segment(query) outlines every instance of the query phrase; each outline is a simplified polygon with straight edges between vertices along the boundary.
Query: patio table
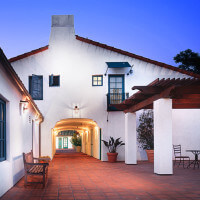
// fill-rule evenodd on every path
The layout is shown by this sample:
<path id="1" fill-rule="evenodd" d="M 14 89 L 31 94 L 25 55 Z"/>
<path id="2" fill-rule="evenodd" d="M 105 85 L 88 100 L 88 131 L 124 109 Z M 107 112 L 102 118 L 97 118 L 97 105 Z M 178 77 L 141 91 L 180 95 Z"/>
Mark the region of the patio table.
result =
<path id="1" fill-rule="evenodd" d="M 198 155 L 200 154 L 200 150 L 186 150 L 186 152 L 192 152 L 195 156 L 195 160 L 190 163 L 187 168 L 189 168 L 193 163 L 194 166 L 194 170 L 196 165 L 198 165 L 198 169 L 199 168 L 199 164 Z"/>

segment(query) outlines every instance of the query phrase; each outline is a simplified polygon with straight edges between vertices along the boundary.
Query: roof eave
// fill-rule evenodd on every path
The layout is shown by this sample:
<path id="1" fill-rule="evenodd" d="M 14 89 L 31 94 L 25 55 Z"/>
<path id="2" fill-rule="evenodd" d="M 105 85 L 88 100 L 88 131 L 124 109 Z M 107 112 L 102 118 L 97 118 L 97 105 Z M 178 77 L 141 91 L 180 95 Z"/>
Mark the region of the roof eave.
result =
<path id="1" fill-rule="evenodd" d="M 23 54 L 17 56 L 9 59 L 9 62 L 14 62 L 25 58 L 39 53 L 44 51 L 48 49 L 49 47 L 49 45 L 46 45 L 46 46 L 39 48 Z"/>
<path id="2" fill-rule="evenodd" d="M 157 61 L 141 56 L 125 51 L 111 46 L 109 46 L 105 44 L 94 41 L 87 38 L 86 38 L 76 35 L 76 39 L 80 41 L 85 42 L 89 44 L 91 44 L 105 49 L 128 56 L 136 59 L 141 60 L 148 63 L 154 64 L 158 66 L 162 67 L 175 71 L 179 72 L 183 74 L 185 74 L 192 77 L 199 78 L 200 78 L 200 75 L 195 73 L 180 69 L 174 66 L 164 63 Z"/>
<path id="3" fill-rule="evenodd" d="M 16 84 L 20 92 L 26 96 L 28 100 L 31 104 L 37 113 L 39 114 L 40 122 L 43 122 L 44 118 L 42 114 L 36 104 L 27 90 L 21 80 L 16 73 L 4 54 L 2 49 L 0 47 L 0 58 L 1 58 L 3 62 L 2 65 L 7 73 L 9 74 L 12 79 Z"/>

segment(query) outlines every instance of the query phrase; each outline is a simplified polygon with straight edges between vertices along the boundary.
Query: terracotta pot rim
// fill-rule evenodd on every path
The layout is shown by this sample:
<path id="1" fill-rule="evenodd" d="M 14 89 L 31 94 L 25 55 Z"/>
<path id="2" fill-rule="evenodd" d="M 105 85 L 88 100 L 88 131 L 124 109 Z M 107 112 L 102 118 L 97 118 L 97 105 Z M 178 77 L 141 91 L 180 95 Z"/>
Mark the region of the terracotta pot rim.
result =
<path id="1" fill-rule="evenodd" d="M 107 152 L 107 155 L 118 155 L 118 153 L 111 153 Z"/>

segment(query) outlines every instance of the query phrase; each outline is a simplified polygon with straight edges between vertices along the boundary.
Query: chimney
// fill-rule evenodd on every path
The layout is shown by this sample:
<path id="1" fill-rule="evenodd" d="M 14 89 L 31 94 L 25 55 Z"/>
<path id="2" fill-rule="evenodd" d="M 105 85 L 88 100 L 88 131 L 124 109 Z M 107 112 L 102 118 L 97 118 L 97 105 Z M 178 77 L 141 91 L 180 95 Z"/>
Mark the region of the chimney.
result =
<path id="1" fill-rule="evenodd" d="M 53 15 L 52 18 L 51 32 L 50 37 L 49 45 L 57 45 L 68 43 L 72 40 L 75 39 L 74 21 L 74 16 L 72 15 Z"/>

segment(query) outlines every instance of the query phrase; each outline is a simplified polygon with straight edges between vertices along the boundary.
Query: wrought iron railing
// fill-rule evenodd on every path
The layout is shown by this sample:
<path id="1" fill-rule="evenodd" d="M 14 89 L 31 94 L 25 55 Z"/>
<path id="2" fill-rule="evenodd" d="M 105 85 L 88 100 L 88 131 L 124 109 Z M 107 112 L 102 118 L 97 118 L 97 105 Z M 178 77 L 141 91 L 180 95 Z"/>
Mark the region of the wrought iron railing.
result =
<path id="1" fill-rule="evenodd" d="M 111 111 L 114 110 L 118 110 L 111 105 L 117 104 L 120 104 L 121 103 L 126 99 L 129 97 L 129 93 L 108 93 L 107 96 L 107 110 Z"/>

